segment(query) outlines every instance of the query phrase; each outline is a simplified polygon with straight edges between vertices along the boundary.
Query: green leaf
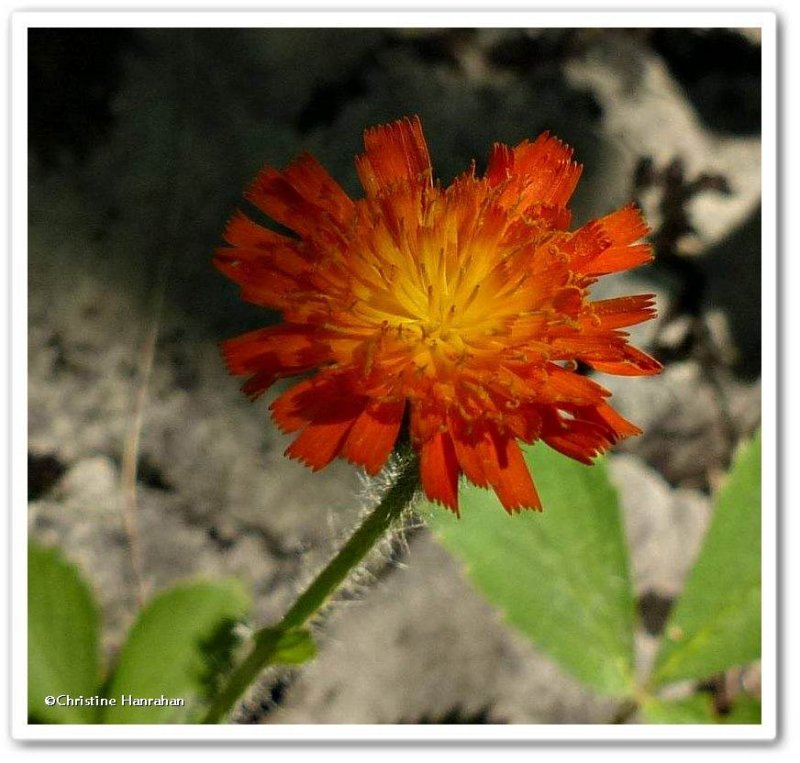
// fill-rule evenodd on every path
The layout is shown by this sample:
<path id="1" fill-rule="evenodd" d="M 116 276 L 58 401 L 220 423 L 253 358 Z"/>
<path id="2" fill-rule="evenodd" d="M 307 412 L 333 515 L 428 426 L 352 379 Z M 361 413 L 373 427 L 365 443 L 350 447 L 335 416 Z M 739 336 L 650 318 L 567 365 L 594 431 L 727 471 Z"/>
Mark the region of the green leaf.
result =
<path id="1" fill-rule="evenodd" d="M 57 549 L 48 549 L 31 542 L 28 548 L 28 710 L 31 721 L 45 723 L 91 723 L 96 720 L 97 708 L 91 705 L 62 706 L 46 704 L 46 696 L 55 697 L 59 703 L 65 701 L 65 696 L 91 698 L 97 694 L 100 680 L 98 649 L 99 615 L 92 594 L 81 578 L 76 567 L 65 561 Z"/>
<path id="2" fill-rule="evenodd" d="M 756 725 L 761 724 L 761 701 L 752 697 L 742 695 L 735 700 L 729 712 L 720 719 L 722 723 L 729 724 L 741 724 Z"/>
<path id="3" fill-rule="evenodd" d="M 735 666 L 755 661 L 760 657 L 761 582 L 760 578 L 761 510 L 760 494 L 761 458 L 760 433 L 738 452 L 731 470 L 717 498 L 712 523 L 698 558 L 689 576 L 686 586 L 669 619 L 650 683 L 654 687 L 685 679 L 701 679 Z"/>
<path id="4" fill-rule="evenodd" d="M 259 639 L 266 638 L 271 639 L 276 637 L 277 641 L 273 648 L 273 652 L 268 664 L 301 664 L 317 656 L 317 649 L 308 629 L 304 628 L 295 628 L 284 631 L 276 627 L 275 629 L 265 629 L 259 632 Z"/>
<path id="5" fill-rule="evenodd" d="M 643 703 L 641 709 L 643 718 L 647 723 L 656 724 L 712 724 L 717 722 L 714 714 L 712 697 L 707 694 L 696 694 L 683 699 L 670 701 L 651 698 Z"/>
<path id="6" fill-rule="evenodd" d="M 523 449 L 544 505 L 544 512 L 525 511 L 509 517 L 494 494 L 464 482 L 460 492 L 461 519 L 438 506 L 428 505 L 430 524 L 446 548 L 465 562 L 467 573 L 478 590 L 503 612 L 505 619 L 576 677 L 600 692 L 612 696 L 629 696 L 633 690 L 633 657 L 634 603 L 628 569 L 629 565 L 617 497 L 602 460 L 587 467 L 540 444 Z"/>
<path id="7" fill-rule="evenodd" d="M 106 695 L 117 703 L 104 709 L 104 723 L 154 723 L 189 722 L 202 711 L 203 703 L 216 691 L 221 675 L 231 668 L 233 651 L 238 642 L 233 629 L 249 610 L 250 598 L 237 580 L 226 580 L 182 585 L 162 593 L 144 608 L 133 626 L 123 649 Z M 136 701 L 149 699 L 162 703 L 166 700 L 183 700 L 185 705 L 155 704 L 130 704 Z"/>
<path id="8" fill-rule="evenodd" d="M 641 706 L 642 716 L 646 722 L 654 724 L 761 724 L 761 701 L 744 695 L 737 698 L 728 713 L 721 715 L 715 713 L 712 696 L 707 693 L 699 693 L 683 699 L 670 701 L 653 698 L 646 699 Z"/>

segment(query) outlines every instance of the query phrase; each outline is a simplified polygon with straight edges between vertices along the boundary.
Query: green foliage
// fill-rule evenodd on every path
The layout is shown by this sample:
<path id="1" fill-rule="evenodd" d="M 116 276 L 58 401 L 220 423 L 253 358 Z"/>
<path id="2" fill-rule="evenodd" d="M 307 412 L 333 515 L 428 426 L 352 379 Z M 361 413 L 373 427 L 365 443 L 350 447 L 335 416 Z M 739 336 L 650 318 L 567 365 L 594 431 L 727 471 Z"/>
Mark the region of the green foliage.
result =
<path id="1" fill-rule="evenodd" d="M 643 718 L 646 722 L 654 724 L 761 724 L 761 702 L 749 696 L 741 696 L 734 702 L 729 712 L 721 716 L 715 712 L 711 695 L 706 693 L 699 693 L 679 700 L 663 700 L 655 698 L 649 698 L 643 702 L 641 709 Z"/>
<path id="2" fill-rule="evenodd" d="M 57 550 L 30 544 L 29 557 L 29 716 L 32 723 L 173 723 L 198 721 L 210 700 L 219 693 L 222 681 L 232 670 L 234 653 L 240 642 L 234 630 L 250 608 L 250 598 L 236 580 L 183 584 L 161 593 L 140 612 L 122 648 L 114 672 L 101 688 L 98 649 L 99 616 L 93 597 L 74 566 L 64 561 Z M 271 654 L 269 664 L 298 665 L 316 656 L 316 647 L 307 628 L 265 628 L 254 635 L 255 642 L 269 641 Z M 95 704 L 69 706 L 47 705 L 45 697 L 61 695 L 92 698 Z M 93 698 L 113 699 L 115 704 L 101 704 Z M 183 700 L 183 704 L 170 704 L 169 700 Z"/>
<path id="3" fill-rule="evenodd" d="M 675 680 L 704 678 L 733 666 L 745 664 L 760 658 L 761 576 L 761 509 L 760 494 L 761 442 L 760 434 L 737 453 L 732 469 L 717 498 L 711 527 L 685 588 L 666 625 L 665 634 L 651 680 L 651 686 L 658 687 Z"/>
<path id="4" fill-rule="evenodd" d="M 64 560 L 59 551 L 30 543 L 28 549 L 28 713 L 32 721 L 43 723 L 93 723 L 96 719 L 96 708 L 92 706 L 70 706 L 46 705 L 46 696 L 65 695 L 91 697 L 98 692 L 100 677 L 98 653 L 98 612 L 91 593 L 74 566 Z"/>
<path id="5" fill-rule="evenodd" d="M 648 698 L 642 705 L 641 710 L 644 720 L 652 724 L 710 724 L 715 722 L 711 695 L 700 693 L 678 700 L 663 700 L 655 698 Z"/>
<path id="6" fill-rule="evenodd" d="M 760 723 L 760 701 L 741 697 L 726 716 L 715 716 L 710 696 L 701 693 L 678 701 L 661 700 L 653 693 L 666 684 L 685 679 L 702 679 L 760 658 L 761 447 L 759 434 L 736 455 L 733 467 L 717 497 L 712 524 L 686 586 L 670 617 L 646 692 L 636 689 L 633 677 L 633 635 L 635 626 L 626 547 L 616 495 L 609 482 L 602 460 L 587 468 L 540 445 L 526 449 L 526 459 L 532 468 L 545 508 L 544 514 L 526 512 L 509 518 L 493 494 L 468 484 L 461 484 L 461 520 L 434 506 L 426 507 L 432 528 L 447 549 L 463 561 L 473 584 L 531 641 L 579 679 L 601 693 L 621 697 L 640 697 L 642 717 L 650 723 Z"/>
<path id="7" fill-rule="evenodd" d="M 742 696 L 734 702 L 729 713 L 721 718 L 721 721 L 726 724 L 745 724 L 752 725 L 761 723 L 761 701 L 748 696 Z"/>
<path id="8" fill-rule="evenodd" d="M 272 647 L 272 654 L 268 664 L 282 664 L 286 665 L 301 664 L 317 656 L 317 649 L 308 628 L 293 628 L 285 631 L 279 628 L 266 628 L 259 632 L 257 637 L 258 641 L 264 640 L 275 641 Z"/>
<path id="9" fill-rule="evenodd" d="M 602 460 L 588 468 L 539 445 L 524 450 L 547 510 L 507 516 L 494 494 L 468 484 L 461 485 L 461 520 L 435 506 L 426 507 L 432 527 L 445 546 L 463 561 L 474 584 L 515 627 L 566 670 L 600 693 L 638 704 L 645 722 L 664 724 L 718 723 L 760 724 L 762 704 L 754 698 L 740 696 L 726 715 L 717 716 L 707 693 L 672 701 L 655 696 L 662 686 L 681 680 L 702 679 L 760 658 L 760 434 L 736 455 L 732 470 L 717 497 L 712 525 L 686 586 L 669 619 L 651 678 L 643 689 L 635 684 L 633 638 L 636 618 L 627 551 L 617 498 Z M 249 597 L 237 581 L 185 584 L 162 593 L 141 611 L 121 651 L 115 670 L 102 690 L 98 652 L 99 611 L 77 570 L 57 552 L 32 543 L 29 548 L 29 715 L 33 723 L 159 723 L 196 721 L 227 692 L 234 700 L 246 686 L 247 664 L 282 664 L 300 664 L 316 656 L 315 646 L 307 627 L 266 627 L 254 635 L 254 652 L 234 670 L 233 656 L 239 641 L 233 629 L 249 610 Z M 112 707 L 46 705 L 45 696 L 87 697 L 100 695 L 117 700 Z M 162 700 L 151 704 L 123 703 L 123 697 Z M 161 698 L 183 698 L 185 706 L 165 704 Z M 222 679 L 236 679 L 220 691 Z"/>
<path id="10" fill-rule="evenodd" d="M 200 710 L 198 699 L 206 699 L 215 691 L 219 675 L 230 668 L 232 649 L 236 642 L 232 634 L 233 625 L 244 617 L 250 606 L 249 598 L 239 582 L 232 580 L 179 586 L 162 593 L 143 609 L 134 625 L 122 650 L 108 690 L 108 696 L 117 699 L 117 705 L 104 708 L 104 723 L 160 723 L 191 720 L 191 716 Z M 187 707 L 149 705 L 133 706 L 121 704 L 121 697 L 158 698 L 162 696 L 169 698 L 184 698 Z"/>
<path id="11" fill-rule="evenodd" d="M 633 641 L 635 610 L 628 568 L 628 559 L 617 497 L 602 460 L 592 466 L 584 466 L 540 444 L 525 450 L 525 457 L 532 470 L 545 508 L 544 513 L 526 512 L 508 517 L 494 494 L 471 485 L 462 485 L 460 496 L 462 518 L 458 519 L 438 507 L 429 507 L 430 523 L 446 548 L 462 560 L 475 586 L 504 613 L 505 618 L 571 673 L 601 693 L 614 696 L 629 696 L 633 691 Z"/>

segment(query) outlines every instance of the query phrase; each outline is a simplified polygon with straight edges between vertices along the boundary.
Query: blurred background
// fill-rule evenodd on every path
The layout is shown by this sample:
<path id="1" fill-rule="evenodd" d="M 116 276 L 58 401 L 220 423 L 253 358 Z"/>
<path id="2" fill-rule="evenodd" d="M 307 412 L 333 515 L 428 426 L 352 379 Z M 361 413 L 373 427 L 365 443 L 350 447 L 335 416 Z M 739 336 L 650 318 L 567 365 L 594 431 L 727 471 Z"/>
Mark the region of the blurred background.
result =
<path id="1" fill-rule="evenodd" d="M 585 170 L 573 202 L 575 226 L 636 199 L 654 228 L 655 264 L 599 283 L 597 298 L 655 291 L 660 317 L 633 330 L 635 342 L 666 364 L 661 376 L 649 378 L 602 377 L 619 409 L 645 431 L 610 457 L 611 473 L 621 494 L 641 617 L 638 647 L 642 670 L 708 525 L 711 498 L 738 442 L 760 424 L 760 43 L 758 29 L 267 29 L 241 30 L 31 29 L 29 33 L 29 501 L 31 536 L 61 548 L 81 569 L 103 606 L 105 654 L 113 657 L 142 600 L 180 579 L 234 575 L 246 581 L 255 596 L 254 624 L 274 621 L 355 524 L 368 499 L 358 471 L 340 462 L 315 475 L 281 455 L 288 441 L 267 421 L 267 399 L 251 405 L 224 370 L 216 342 L 277 318 L 239 300 L 237 288 L 212 269 L 211 256 L 245 187 L 264 164 L 283 166 L 301 151 L 311 151 L 352 195 L 359 194 L 353 162 L 365 127 L 419 113 L 437 175 L 446 184 L 475 158 L 480 171 L 494 141 L 516 144 L 547 129 L 574 147 Z M 581 723 L 610 721 L 613 705 L 597 698 L 508 628 L 465 580 L 459 565 L 421 528 L 412 528 L 403 540 L 378 552 L 319 627 L 320 656 L 303 670 L 270 672 L 235 717 L 245 723 Z"/>

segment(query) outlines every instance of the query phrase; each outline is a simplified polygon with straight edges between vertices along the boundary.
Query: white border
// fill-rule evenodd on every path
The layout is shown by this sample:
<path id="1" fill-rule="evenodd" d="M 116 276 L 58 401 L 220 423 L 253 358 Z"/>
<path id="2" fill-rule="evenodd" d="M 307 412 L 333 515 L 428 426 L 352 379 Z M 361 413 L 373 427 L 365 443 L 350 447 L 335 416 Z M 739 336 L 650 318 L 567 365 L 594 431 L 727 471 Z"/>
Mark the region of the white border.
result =
<path id="1" fill-rule="evenodd" d="M 471 10 L 457 12 L 437 10 L 399 11 L 394 10 L 300 11 L 275 10 L 270 12 L 236 11 L 209 11 L 187 12 L 166 10 L 158 12 L 121 10 L 116 12 L 52 12 L 20 11 L 12 14 L 13 27 L 51 27 L 228 28 L 326 28 L 346 27 L 400 28 L 545 27 L 575 28 L 630 27 L 666 27 L 687 28 L 710 27 L 775 27 L 775 14 L 767 12 L 726 12 L 704 11 L 682 12 L 576 11 L 557 12 L 495 11 Z"/>
<path id="2" fill-rule="evenodd" d="M 777 319 L 778 225 L 777 136 L 777 47 L 775 17 L 762 27 L 762 102 L 761 185 L 762 189 L 761 272 L 762 426 L 762 527 L 761 550 L 762 582 L 762 725 L 769 723 L 773 731 L 773 736 L 777 735 L 777 637 L 777 581 L 778 559 L 777 527 L 779 507 L 777 485 L 778 454 L 777 449 L 777 374 L 778 366 L 777 343 L 778 332 Z"/>
<path id="3" fill-rule="evenodd" d="M 763 487 L 762 577 L 763 715 L 761 726 L 549 725 L 469 726 L 293 725 L 233 726 L 37 726 L 28 724 L 26 702 L 12 702 L 12 736 L 19 740 L 104 740 L 127 741 L 160 740 L 258 740 L 263 741 L 308 740 L 531 740 L 590 741 L 771 740 L 776 736 L 776 464 L 777 277 L 776 192 L 776 19 L 774 13 L 752 12 L 645 13 L 639 12 L 570 12 L 566 13 L 402 11 L 370 12 L 128 12 L 25 12 L 14 13 L 11 19 L 12 100 L 11 205 L 12 406 L 11 411 L 12 454 L 12 565 L 14 584 L 12 606 L 12 698 L 26 697 L 26 563 L 27 525 L 25 520 L 26 488 L 27 399 L 27 28 L 40 27 L 474 27 L 486 26 L 631 27 L 761 27 L 763 59 L 762 227 Z"/>

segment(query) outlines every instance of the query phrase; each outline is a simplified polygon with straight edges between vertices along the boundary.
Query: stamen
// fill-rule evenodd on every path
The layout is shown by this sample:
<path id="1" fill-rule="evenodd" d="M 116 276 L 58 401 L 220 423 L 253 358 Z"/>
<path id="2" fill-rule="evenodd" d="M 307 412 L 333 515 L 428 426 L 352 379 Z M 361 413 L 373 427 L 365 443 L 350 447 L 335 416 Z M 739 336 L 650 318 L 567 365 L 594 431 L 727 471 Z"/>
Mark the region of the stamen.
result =
<path id="1" fill-rule="evenodd" d="M 470 295 L 465 302 L 464 307 L 465 312 L 471 306 L 477 297 L 480 290 L 480 284 L 476 284 L 472 291 Z"/>

